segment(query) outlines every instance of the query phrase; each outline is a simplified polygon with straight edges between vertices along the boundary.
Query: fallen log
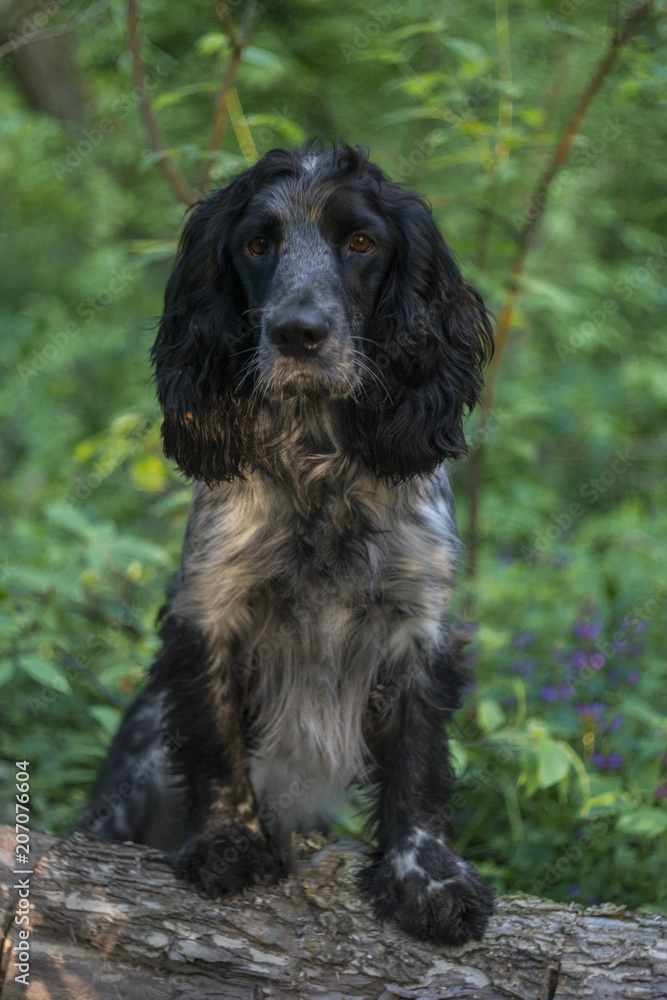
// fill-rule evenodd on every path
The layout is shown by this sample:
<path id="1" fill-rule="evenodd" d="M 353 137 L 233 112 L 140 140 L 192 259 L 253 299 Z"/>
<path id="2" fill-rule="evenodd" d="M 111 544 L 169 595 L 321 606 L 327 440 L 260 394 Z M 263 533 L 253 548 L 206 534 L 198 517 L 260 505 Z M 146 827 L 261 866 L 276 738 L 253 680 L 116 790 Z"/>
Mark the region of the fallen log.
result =
<path id="1" fill-rule="evenodd" d="M 30 875 L 16 864 L 14 829 L 0 827 L 0 914 L 2 918 L 3 952 L 0 992 L 1 1000 L 172 1000 L 176 998 L 231 1000 L 302 998 L 309 1000 L 576 1000 L 664 1000 L 667 996 L 667 918 L 608 905 L 589 909 L 523 896 L 502 897 L 484 940 L 453 949 L 413 941 L 391 925 L 378 923 L 356 889 L 354 873 L 363 862 L 363 845 L 346 837 L 320 847 L 312 842 L 304 843 L 296 874 L 279 886 L 258 888 L 234 899 L 214 903 L 176 881 L 163 854 L 134 844 L 93 840 L 78 833 L 64 841 L 44 834 L 31 835 Z M 15 921 L 27 909 L 19 900 L 29 898 L 29 923 Z M 25 963 L 30 967 L 27 977 L 17 980 Z"/>

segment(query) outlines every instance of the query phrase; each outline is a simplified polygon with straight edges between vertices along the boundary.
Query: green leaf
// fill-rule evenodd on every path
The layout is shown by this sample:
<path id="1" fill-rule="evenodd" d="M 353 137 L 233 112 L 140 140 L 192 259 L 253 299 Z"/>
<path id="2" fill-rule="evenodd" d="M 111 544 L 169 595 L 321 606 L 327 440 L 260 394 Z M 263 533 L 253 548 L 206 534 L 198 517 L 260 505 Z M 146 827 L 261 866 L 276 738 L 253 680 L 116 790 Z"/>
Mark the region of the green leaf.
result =
<path id="1" fill-rule="evenodd" d="M 216 93 L 218 89 L 218 85 L 214 83 L 202 83 L 189 85 L 158 95 L 154 100 L 154 105 L 157 110 L 161 110 L 166 107 L 179 103 L 185 98 L 200 93 Z"/>
<path id="2" fill-rule="evenodd" d="M 274 71 L 278 70 L 283 71 L 284 65 L 281 59 L 271 51 L 251 45 L 246 47 L 243 52 L 243 61 L 251 65 Z"/>
<path id="3" fill-rule="evenodd" d="M 12 680 L 16 672 L 16 668 L 14 664 L 8 661 L 0 663 L 0 687 Z"/>
<path id="4" fill-rule="evenodd" d="M 52 663 L 37 655 L 30 654 L 21 656 L 20 665 L 24 672 L 41 684 L 51 688 L 63 694 L 71 694 L 71 688 L 69 682 L 59 669 Z"/>
<path id="5" fill-rule="evenodd" d="M 460 777 L 465 772 L 468 759 L 468 755 L 458 739 L 454 738 L 450 738 L 448 745 L 452 767 L 456 777 Z"/>
<path id="6" fill-rule="evenodd" d="M 120 710 L 107 705 L 94 705 L 89 708 L 90 715 L 94 717 L 104 731 L 106 736 L 112 738 L 118 728 L 122 714 Z"/>
<path id="7" fill-rule="evenodd" d="M 547 788 L 559 782 L 568 774 L 571 764 L 569 755 L 559 743 L 545 736 L 538 740 L 535 748 L 537 756 L 537 780 L 540 788 Z"/>
<path id="8" fill-rule="evenodd" d="M 435 120 L 442 121 L 446 119 L 442 111 L 436 108 L 432 109 L 428 108 L 403 108 L 380 115 L 374 121 L 375 127 L 380 128 L 389 125 L 401 124 L 409 121 L 424 120 Z"/>
<path id="9" fill-rule="evenodd" d="M 480 727 L 485 733 L 490 733 L 499 728 L 505 723 L 505 713 L 497 701 L 489 697 L 485 697 L 479 704 L 477 708 L 477 720 Z"/>
<path id="10" fill-rule="evenodd" d="M 434 21 L 430 21 L 408 25 L 390 32 L 387 38 L 388 42 L 393 45 L 398 42 L 403 41 L 420 34 L 439 34 L 443 29 L 443 25 Z"/>
<path id="11" fill-rule="evenodd" d="M 46 514 L 50 523 L 70 532 L 82 539 L 88 540 L 95 533 L 95 528 L 90 520 L 82 510 L 57 500 L 46 507 Z"/>
<path id="12" fill-rule="evenodd" d="M 220 52 L 228 52 L 230 47 L 228 40 L 222 32 L 209 32 L 198 38 L 195 44 L 197 50 L 202 56 L 211 55 Z"/>
<path id="13" fill-rule="evenodd" d="M 280 115 L 272 114 L 249 114 L 245 116 L 248 124 L 251 128 L 267 128 L 279 135 L 284 136 L 286 140 L 292 143 L 299 143 L 304 141 L 306 137 L 306 133 L 302 126 L 295 121 Z"/>
<path id="14" fill-rule="evenodd" d="M 581 815 L 585 818 L 608 814 L 611 808 L 618 805 L 618 799 L 614 793 L 609 792 L 593 796 L 586 801 L 582 807 L 581 811 Z"/>
<path id="15" fill-rule="evenodd" d="M 642 807 L 619 818 L 616 825 L 617 830 L 632 836 L 649 839 L 664 833 L 667 829 L 667 812 L 658 808 Z"/>
<path id="16" fill-rule="evenodd" d="M 443 44 L 453 52 L 465 59 L 471 62 L 480 62 L 485 61 L 489 58 L 481 46 L 467 39 L 456 37 L 447 37 L 446 34 L 443 38 Z"/>

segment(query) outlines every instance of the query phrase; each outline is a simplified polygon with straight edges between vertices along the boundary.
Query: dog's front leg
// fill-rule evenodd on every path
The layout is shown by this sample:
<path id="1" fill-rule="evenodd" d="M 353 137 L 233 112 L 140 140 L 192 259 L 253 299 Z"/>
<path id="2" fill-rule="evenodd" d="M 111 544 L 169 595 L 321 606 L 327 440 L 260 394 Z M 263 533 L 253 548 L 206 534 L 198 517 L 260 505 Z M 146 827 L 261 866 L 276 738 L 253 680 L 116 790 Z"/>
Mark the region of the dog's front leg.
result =
<path id="1" fill-rule="evenodd" d="M 447 836 L 447 800 L 450 789 L 450 775 L 444 726 L 458 702 L 461 674 L 452 654 L 441 655 L 437 664 L 422 665 L 382 691 L 378 703 L 369 705 L 369 744 L 376 753 L 378 795 L 374 820 L 379 850 L 373 863 L 360 872 L 362 889 L 373 901 L 377 918 L 395 920 L 404 930 L 417 937 L 457 946 L 482 936 L 493 908 L 493 895 L 478 872 L 455 853 Z"/>
<path id="2" fill-rule="evenodd" d="M 154 666 L 154 679 L 165 684 L 169 691 L 169 723 L 185 735 L 177 752 L 175 770 L 184 778 L 189 807 L 189 835 L 175 860 L 176 872 L 212 897 L 235 894 L 260 881 L 277 881 L 282 871 L 280 860 L 272 850 L 260 822 L 249 773 L 249 757 L 243 734 L 243 712 L 230 657 L 219 657 L 195 678 L 181 656 L 177 657 L 176 670 L 169 670 L 173 646 L 166 658 Z"/>

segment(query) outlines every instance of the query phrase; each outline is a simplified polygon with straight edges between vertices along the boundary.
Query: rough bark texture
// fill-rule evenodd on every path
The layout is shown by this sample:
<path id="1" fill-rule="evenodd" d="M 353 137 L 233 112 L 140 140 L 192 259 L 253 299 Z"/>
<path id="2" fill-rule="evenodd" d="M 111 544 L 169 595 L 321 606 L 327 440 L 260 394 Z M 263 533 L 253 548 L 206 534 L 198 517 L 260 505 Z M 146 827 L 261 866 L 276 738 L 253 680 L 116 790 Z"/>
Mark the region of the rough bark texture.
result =
<path id="1" fill-rule="evenodd" d="M 664 1000 L 667 995 L 667 919 L 647 913 L 629 913 L 611 906 L 590 909 L 524 897 L 503 897 L 484 941 L 453 950 L 413 941 L 389 925 L 376 923 L 356 889 L 354 873 L 364 859 L 358 842 L 342 839 L 319 850 L 304 851 L 296 875 L 278 887 L 258 889 L 233 900 L 212 903 L 176 882 L 162 854 L 136 845 L 96 841 L 77 834 L 65 841 L 39 834 L 31 837 L 30 914 L 30 985 L 15 983 L 16 894 L 13 829 L 0 828 L 0 910 L 4 939 L 1 1000 L 135 1000 L 171 998 L 254 1000 L 258 998 L 413 1000 L 573 1000 L 577 998 Z"/>

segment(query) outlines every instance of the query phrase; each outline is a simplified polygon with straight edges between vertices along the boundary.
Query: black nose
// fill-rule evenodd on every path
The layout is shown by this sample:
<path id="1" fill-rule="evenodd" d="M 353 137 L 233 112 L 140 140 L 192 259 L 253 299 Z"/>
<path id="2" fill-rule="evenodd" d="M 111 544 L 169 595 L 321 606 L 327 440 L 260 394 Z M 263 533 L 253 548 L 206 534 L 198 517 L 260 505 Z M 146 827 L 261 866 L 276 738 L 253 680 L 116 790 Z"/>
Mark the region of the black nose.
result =
<path id="1" fill-rule="evenodd" d="M 328 325 L 323 316 L 316 312 L 304 310 L 279 319 L 269 332 L 269 337 L 272 343 L 276 345 L 282 355 L 294 357 L 311 357 L 317 353 L 328 333 Z"/>

